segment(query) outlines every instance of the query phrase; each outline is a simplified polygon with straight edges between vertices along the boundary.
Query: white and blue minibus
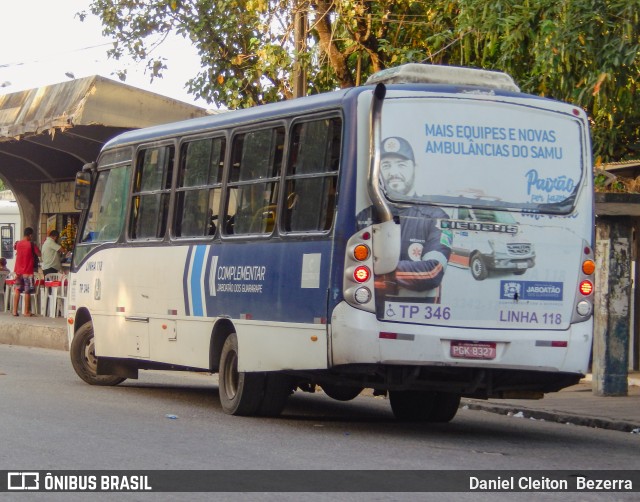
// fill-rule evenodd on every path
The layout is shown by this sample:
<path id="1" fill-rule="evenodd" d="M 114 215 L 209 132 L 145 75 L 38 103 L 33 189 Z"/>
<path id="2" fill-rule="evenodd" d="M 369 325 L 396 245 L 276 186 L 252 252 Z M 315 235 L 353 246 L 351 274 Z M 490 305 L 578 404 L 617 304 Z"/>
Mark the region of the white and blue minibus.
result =
<path id="1" fill-rule="evenodd" d="M 113 385 L 138 376 L 139 370 L 174 370 L 218 373 L 221 407 L 231 415 L 278 416 L 293 391 L 321 391 L 338 400 L 352 400 L 365 389 L 387 396 L 397 419 L 447 423 L 455 416 L 461 398 L 535 398 L 577 383 L 588 369 L 593 329 L 594 220 L 591 153 L 587 115 L 579 107 L 523 93 L 506 74 L 473 69 L 411 64 L 379 72 L 359 87 L 128 132 L 108 141 L 96 162 L 86 166 L 76 179 L 76 201 L 83 210 L 69 278 L 68 319 L 71 360 L 78 375 L 92 385 Z"/>

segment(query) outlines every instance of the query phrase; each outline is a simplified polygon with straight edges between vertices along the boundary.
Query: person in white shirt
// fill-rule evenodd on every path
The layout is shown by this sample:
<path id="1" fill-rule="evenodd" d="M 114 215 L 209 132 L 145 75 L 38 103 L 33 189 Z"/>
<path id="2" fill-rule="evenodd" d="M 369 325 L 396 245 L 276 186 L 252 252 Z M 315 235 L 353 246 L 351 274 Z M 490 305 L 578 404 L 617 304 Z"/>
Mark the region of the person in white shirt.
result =
<path id="1" fill-rule="evenodd" d="M 62 267 L 61 262 L 61 257 L 65 254 L 63 249 L 57 242 L 60 233 L 54 229 L 49 234 L 42 246 L 42 267 L 44 275 L 60 272 Z"/>

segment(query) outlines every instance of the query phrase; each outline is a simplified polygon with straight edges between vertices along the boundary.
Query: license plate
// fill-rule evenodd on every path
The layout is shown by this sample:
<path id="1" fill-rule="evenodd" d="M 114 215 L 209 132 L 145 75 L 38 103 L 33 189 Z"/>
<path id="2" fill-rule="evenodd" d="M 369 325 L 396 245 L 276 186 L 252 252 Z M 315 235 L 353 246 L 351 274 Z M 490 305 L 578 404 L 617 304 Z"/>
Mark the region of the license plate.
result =
<path id="1" fill-rule="evenodd" d="M 494 360 L 496 356 L 496 342 L 481 342 L 459 341 L 452 341 L 450 347 L 450 354 L 452 358 Z"/>
<path id="2" fill-rule="evenodd" d="M 527 267 L 527 263 L 525 262 L 517 262 L 516 264 L 516 268 L 519 269 L 526 269 Z"/>

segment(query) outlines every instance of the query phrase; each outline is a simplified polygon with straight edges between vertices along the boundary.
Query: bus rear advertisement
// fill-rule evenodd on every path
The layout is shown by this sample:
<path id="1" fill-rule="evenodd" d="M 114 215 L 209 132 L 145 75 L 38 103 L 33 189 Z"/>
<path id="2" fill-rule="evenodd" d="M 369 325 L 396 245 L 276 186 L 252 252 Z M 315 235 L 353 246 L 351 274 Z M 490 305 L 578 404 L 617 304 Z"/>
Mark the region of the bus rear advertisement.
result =
<path id="1" fill-rule="evenodd" d="M 167 369 L 218 373 L 220 401 L 225 412 L 238 415 L 278 416 L 292 392 L 322 390 L 333 399 L 350 400 L 369 387 L 378 395 L 387 395 L 396 419 L 446 423 L 455 417 L 461 397 L 535 398 L 578 382 L 587 370 L 593 331 L 593 187 L 588 122 L 584 111 L 571 105 L 521 93 L 508 75 L 489 71 L 411 64 L 374 74 L 365 86 L 125 133 L 106 144 L 99 158 L 77 175 L 76 198 L 83 213 L 70 275 L 68 320 L 72 364 L 81 378 L 92 385 L 114 385 L 145 370 Z"/>

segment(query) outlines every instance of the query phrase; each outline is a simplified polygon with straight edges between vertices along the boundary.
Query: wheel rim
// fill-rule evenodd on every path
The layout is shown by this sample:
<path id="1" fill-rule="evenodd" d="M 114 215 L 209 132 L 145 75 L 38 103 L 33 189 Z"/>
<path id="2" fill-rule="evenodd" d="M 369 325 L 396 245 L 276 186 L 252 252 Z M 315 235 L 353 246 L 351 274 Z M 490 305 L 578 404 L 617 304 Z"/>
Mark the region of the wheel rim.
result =
<path id="1" fill-rule="evenodd" d="M 92 336 L 85 345 L 84 350 L 84 360 L 88 370 L 94 374 L 97 374 L 97 359 L 95 355 L 95 346 L 94 339 Z"/>
<path id="2" fill-rule="evenodd" d="M 232 352 L 227 355 L 225 363 L 224 376 L 224 388 L 226 396 L 230 399 L 233 399 L 236 395 L 238 390 L 239 376 L 237 369 L 237 356 L 236 352 Z"/>
<path id="3" fill-rule="evenodd" d="M 473 260 L 472 265 L 472 272 L 475 277 L 480 277 L 483 272 L 483 265 L 481 261 L 481 260 L 477 258 Z"/>

